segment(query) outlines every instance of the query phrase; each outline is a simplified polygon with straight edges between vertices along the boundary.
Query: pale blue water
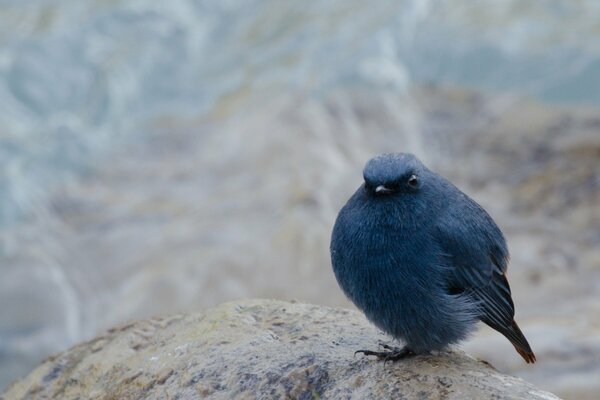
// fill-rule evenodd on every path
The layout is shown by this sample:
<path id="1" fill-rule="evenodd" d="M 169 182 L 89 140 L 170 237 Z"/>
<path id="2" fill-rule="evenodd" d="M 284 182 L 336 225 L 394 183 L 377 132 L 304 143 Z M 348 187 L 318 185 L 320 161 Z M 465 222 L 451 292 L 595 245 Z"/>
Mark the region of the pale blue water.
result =
<path id="1" fill-rule="evenodd" d="M 33 197 L 43 196 L 43 187 L 85 167 L 104 150 L 113 148 L 121 139 L 140 133 L 140 126 L 154 118 L 209 112 L 220 96 L 250 85 L 254 90 L 274 84 L 293 90 L 329 91 L 336 86 L 360 84 L 403 87 L 412 82 L 445 82 L 496 90 L 514 90 L 558 102 L 600 102 L 600 48 L 594 39 L 599 33 L 594 21 L 600 13 L 598 2 L 505 2 L 500 6 L 483 1 L 477 8 L 465 1 L 451 5 L 440 2 L 376 2 L 367 6 L 359 2 L 314 2 L 307 6 L 273 1 L 236 1 L 228 2 L 176 1 L 163 5 L 132 1 L 106 3 L 99 1 L 3 1 L 0 11 L 0 97 L 3 128 L 0 138 L 2 227 L 28 215 Z"/>
<path id="2" fill-rule="evenodd" d="M 600 1 L 522 1 L 328 1 L 301 2 L 229 0 L 225 1 L 85 1 L 1 0 L 0 13 L 0 305 L 12 305 L 0 313 L 0 388 L 36 363 L 40 357 L 95 333 L 104 323 L 93 323 L 103 287 L 85 287 L 69 269 L 69 246 L 52 238 L 62 227 L 51 199 L 59 189 L 85 178 L 120 148 L 146 142 L 149 130 L 165 121 L 186 121 L 218 116 L 221 122 L 234 121 L 247 110 L 228 99 L 242 97 L 256 106 L 291 93 L 321 98 L 340 89 L 365 87 L 407 96 L 413 84 L 448 84 L 504 93 L 511 92 L 536 97 L 542 101 L 577 105 L 600 104 Z M 102 263 L 93 261 L 81 274 L 103 274 L 93 267 Z"/>

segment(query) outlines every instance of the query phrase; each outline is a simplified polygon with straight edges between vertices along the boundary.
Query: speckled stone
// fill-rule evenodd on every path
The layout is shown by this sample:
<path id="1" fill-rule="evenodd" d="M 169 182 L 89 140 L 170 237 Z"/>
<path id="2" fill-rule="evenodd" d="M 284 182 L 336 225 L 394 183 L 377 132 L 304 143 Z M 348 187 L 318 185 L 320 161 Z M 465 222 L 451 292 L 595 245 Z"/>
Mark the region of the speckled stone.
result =
<path id="1" fill-rule="evenodd" d="M 378 342 L 390 340 L 367 322 L 362 314 L 350 310 L 270 300 L 249 300 L 223 304 L 204 313 L 172 316 L 136 322 L 112 329 L 93 340 L 78 345 L 45 361 L 26 377 L 10 386 L 0 399 L 231 399 L 382 399 L 558 399 L 553 395 L 539 390 L 521 379 L 501 374 L 488 364 L 455 351 L 419 356 L 398 362 L 385 364 L 375 359 L 353 354 L 359 349 L 376 347 Z"/>

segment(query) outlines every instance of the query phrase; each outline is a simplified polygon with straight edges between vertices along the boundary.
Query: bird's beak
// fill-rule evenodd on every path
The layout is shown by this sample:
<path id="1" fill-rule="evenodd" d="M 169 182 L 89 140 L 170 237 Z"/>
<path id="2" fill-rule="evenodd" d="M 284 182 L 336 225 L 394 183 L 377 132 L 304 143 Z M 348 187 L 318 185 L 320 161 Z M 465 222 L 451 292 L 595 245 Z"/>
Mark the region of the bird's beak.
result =
<path id="1" fill-rule="evenodd" d="M 378 194 L 384 194 L 393 192 L 394 191 L 390 189 L 383 185 L 382 185 L 375 187 L 375 193 Z"/>

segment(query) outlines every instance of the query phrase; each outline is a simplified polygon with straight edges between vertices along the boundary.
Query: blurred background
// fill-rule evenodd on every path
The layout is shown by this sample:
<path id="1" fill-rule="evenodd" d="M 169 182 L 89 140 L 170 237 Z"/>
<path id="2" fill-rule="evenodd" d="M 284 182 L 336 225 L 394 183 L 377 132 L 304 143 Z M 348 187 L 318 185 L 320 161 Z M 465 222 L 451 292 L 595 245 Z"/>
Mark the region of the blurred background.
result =
<path id="1" fill-rule="evenodd" d="M 182 311 L 198 311 L 224 301 L 254 297 L 270 297 L 352 308 L 333 280 L 328 251 L 330 233 L 337 212 L 361 181 L 362 165 L 377 152 L 411 151 L 482 204 L 505 231 L 513 258 L 509 270 L 519 322 L 538 356 L 538 363 L 527 367 L 504 337 L 484 327 L 464 347 L 469 353 L 568 399 L 593 399 L 600 391 L 600 35 L 600 2 L 593 0 L 386 1 L 172 0 L 168 2 L 125 0 L 0 0 L 0 390 L 46 357 L 126 320 Z"/>

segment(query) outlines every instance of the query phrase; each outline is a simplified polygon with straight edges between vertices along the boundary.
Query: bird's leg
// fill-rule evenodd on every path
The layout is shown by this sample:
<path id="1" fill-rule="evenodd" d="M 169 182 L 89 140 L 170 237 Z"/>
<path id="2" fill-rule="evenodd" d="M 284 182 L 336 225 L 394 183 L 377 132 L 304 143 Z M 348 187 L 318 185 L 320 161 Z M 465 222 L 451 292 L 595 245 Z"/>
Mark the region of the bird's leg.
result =
<path id="1" fill-rule="evenodd" d="M 389 351 L 385 351 L 358 350 L 353 354 L 361 353 L 366 356 L 376 356 L 377 358 L 386 362 L 389 361 L 396 361 L 412 356 L 417 355 L 406 346 L 402 347 L 403 348 L 393 347 L 381 342 L 380 341 L 379 346 Z"/>
<path id="2" fill-rule="evenodd" d="M 387 342 L 380 341 L 378 344 L 378 346 L 383 348 L 387 350 L 395 351 L 399 351 L 402 349 L 400 348 L 391 346 L 386 343 Z"/>

